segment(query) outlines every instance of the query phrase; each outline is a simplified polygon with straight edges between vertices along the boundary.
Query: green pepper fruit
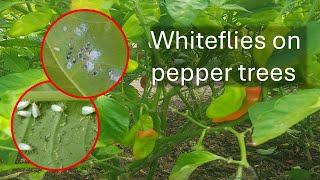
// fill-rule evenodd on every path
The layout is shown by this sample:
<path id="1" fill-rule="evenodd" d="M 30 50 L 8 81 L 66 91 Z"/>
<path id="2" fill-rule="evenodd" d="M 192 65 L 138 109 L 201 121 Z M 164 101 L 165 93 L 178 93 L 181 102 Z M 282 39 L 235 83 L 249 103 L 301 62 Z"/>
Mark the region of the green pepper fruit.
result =
<path id="1" fill-rule="evenodd" d="M 136 134 L 136 136 L 133 148 L 133 154 L 135 159 L 138 160 L 146 158 L 153 150 L 155 146 L 156 140 L 158 136 L 157 132 L 152 129 L 148 129 L 150 130 L 140 131 Z"/>
<path id="2" fill-rule="evenodd" d="M 127 134 L 122 142 L 123 144 L 127 146 L 131 146 L 133 145 L 135 141 L 135 137 L 137 133 L 137 132 L 146 130 L 151 129 L 153 129 L 153 120 L 151 116 L 146 114 L 142 115 L 136 123 L 135 123 Z"/>
<path id="3" fill-rule="evenodd" d="M 125 72 L 129 73 L 132 73 L 137 70 L 139 65 L 137 61 L 130 59 L 128 65 L 127 71 Z"/>
<path id="4" fill-rule="evenodd" d="M 227 85 L 225 88 L 224 93 L 216 99 L 213 100 L 207 109 L 206 112 L 207 117 L 211 119 L 214 118 L 221 118 L 233 113 L 240 109 L 246 96 L 246 94 L 245 87 L 241 86 L 231 86 Z"/>

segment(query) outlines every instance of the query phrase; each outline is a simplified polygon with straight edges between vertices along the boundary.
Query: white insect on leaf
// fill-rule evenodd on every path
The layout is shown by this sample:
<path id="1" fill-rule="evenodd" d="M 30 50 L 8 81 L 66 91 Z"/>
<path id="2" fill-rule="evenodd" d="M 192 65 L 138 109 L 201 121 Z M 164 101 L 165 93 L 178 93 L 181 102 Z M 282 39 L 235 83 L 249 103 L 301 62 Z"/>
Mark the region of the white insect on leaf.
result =
<path id="1" fill-rule="evenodd" d="M 95 64 L 93 62 L 89 61 L 88 60 L 85 64 L 85 68 L 87 71 L 88 72 L 92 72 L 94 70 L 95 66 Z"/>
<path id="2" fill-rule="evenodd" d="M 65 26 L 63 28 L 64 33 L 65 32 L 69 29 Z"/>
<path id="3" fill-rule="evenodd" d="M 51 105 L 51 110 L 55 112 L 63 112 L 64 110 L 65 109 L 61 106 L 56 104 L 52 104 L 54 105 Z"/>
<path id="4" fill-rule="evenodd" d="M 31 117 L 32 113 L 29 111 L 18 111 L 17 113 L 19 116 L 28 118 Z"/>
<path id="5" fill-rule="evenodd" d="M 54 50 L 58 52 L 60 51 L 60 48 L 56 47 L 54 47 Z"/>
<path id="6" fill-rule="evenodd" d="M 18 146 L 20 150 L 25 151 L 31 151 L 32 149 L 33 148 L 29 145 L 24 143 L 19 143 Z"/>
<path id="7" fill-rule="evenodd" d="M 73 63 L 72 62 L 68 62 L 66 67 L 67 67 L 68 70 L 72 69 L 73 65 Z"/>
<path id="8" fill-rule="evenodd" d="M 116 69 L 111 69 L 113 70 L 109 70 L 108 74 L 110 79 L 111 80 L 115 82 L 119 80 L 121 75 L 121 72 L 120 71 Z"/>
<path id="9" fill-rule="evenodd" d="M 18 110 L 22 110 L 29 106 L 30 102 L 25 100 L 24 100 L 22 101 L 21 101 L 18 103 L 17 108 Z"/>
<path id="10" fill-rule="evenodd" d="M 91 50 L 93 51 L 90 51 L 89 55 L 88 53 L 89 60 L 93 61 L 98 59 L 101 55 L 101 52 L 96 50 Z"/>
<path id="11" fill-rule="evenodd" d="M 82 108 L 82 115 L 87 115 L 91 114 L 95 112 L 95 109 L 93 107 L 89 106 L 85 106 L 83 107 Z"/>
<path id="12" fill-rule="evenodd" d="M 88 28 L 86 24 L 81 24 L 77 27 L 76 28 L 74 31 L 74 32 L 77 36 L 81 36 L 87 32 Z"/>
<path id="13" fill-rule="evenodd" d="M 38 107 L 35 103 L 32 103 L 32 110 L 31 108 L 32 115 L 35 119 L 36 118 L 40 116 L 40 111 Z"/>

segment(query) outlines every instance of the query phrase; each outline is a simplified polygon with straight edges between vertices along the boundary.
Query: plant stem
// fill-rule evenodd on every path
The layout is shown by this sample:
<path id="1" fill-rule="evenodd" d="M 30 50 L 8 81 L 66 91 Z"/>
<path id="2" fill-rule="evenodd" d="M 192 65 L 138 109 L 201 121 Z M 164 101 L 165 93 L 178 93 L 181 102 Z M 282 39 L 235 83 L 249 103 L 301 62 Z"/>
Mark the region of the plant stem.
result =
<path id="1" fill-rule="evenodd" d="M 188 114 L 179 112 L 177 109 L 171 108 L 173 112 L 174 112 L 186 118 L 191 122 L 195 124 L 204 129 L 210 129 L 211 127 L 205 125 L 197 121 L 190 116 Z"/>
<path id="2" fill-rule="evenodd" d="M 230 132 L 235 135 L 238 141 L 239 146 L 240 150 L 241 161 L 240 161 L 237 172 L 236 179 L 242 179 L 242 175 L 243 167 L 247 168 L 251 167 L 250 166 L 247 160 L 247 154 L 245 142 L 245 135 L 247 131 L 240 133 L 235 130 L 234 129 L 230 127 L 227 127 L 224 129 Z"/>
<path id="3" fill-rule="evenodd" d="M 206 135 L 207 129 L 204 129 L 202 132 L 202 133 L 195 147 L 196 150 L 201 150 L 204 148 L 202 146 L 205 135 Z"/>

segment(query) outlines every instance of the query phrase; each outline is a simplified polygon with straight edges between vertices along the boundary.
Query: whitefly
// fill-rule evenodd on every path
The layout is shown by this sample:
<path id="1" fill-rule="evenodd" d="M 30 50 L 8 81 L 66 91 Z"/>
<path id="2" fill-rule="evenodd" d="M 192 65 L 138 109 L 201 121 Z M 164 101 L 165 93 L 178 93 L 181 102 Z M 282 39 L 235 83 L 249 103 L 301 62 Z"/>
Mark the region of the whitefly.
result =
<path id="1" fill-rule="evenodd" d="M 121 71 L 118 69 L 112 68 L 114 69 L 111 69 L 108 71 L 108 75 L 109 79 L 115 82 L 119 80 L 121 75 Z"/>
<path id="2" fill-rule="evenodd" d="M 32 149 L 33 148 L 29 145 L 24 143 L 18 143 L 18 146 L 20 150 L 25 151 L 31 151 Z"/>
<path id="3" fill-rule="evenodd" d="M 32 113 L 29 111 L 18 111 L 17 114 L 18 115 L 22 117 L 26 117 L 27 118 L 31 117 Z"/>
<path id="4" fill-rule="evenodd" d="M 94 63 L 90 61 L 86 61 L 84 67 L 87 72 L 92 72 L 95 68 L 95 64 Z"/>
<path id="5" fill-rule="evenodd" d="M 40 112 L 39 107 L 35 104 L 37 103 L 32 103 L 32 108 L 31 109 L 32 115 L 35 119 L 36 118 L 40 116 Z"/>
<path id="6" fill-rule="evenodd" d="M 64 107 L 61 105 L 60 105 L 55 104 L 51 105 L 51 110 L 55 112 L 63 112 L 64 111 Z"/>
<path id="7" fill-rule="evenodd" d="M 86 106 L 82 107 L 82 115 L 89 115 L 95 112 L 95 109 L 93 107 L 89 106 Z"/>
<path id="8" fill-rule="evenodd" d="M 19 110 L 22 110 L 29 106 L 30 102 L 25 100 L 23 100 L 19 102 L 17 106 L 18 111 Z"/>

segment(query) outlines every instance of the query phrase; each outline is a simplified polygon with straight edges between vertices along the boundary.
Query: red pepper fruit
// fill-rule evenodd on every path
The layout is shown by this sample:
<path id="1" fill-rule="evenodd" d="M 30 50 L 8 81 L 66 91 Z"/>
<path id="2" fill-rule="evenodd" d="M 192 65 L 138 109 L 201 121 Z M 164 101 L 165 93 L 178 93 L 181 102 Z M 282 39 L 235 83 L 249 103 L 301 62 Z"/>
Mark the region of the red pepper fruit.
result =
<path id="1" fill-rule="evenodd" d="M 221 118 L 215 118 L 211 120 L 215 123 L 220 123 L 225 122 L 234 121 L 240 118 L 245 115 L 248 111 L 250 107 L 260 100 L 262 90 L 261 87 L 247 87 L 246 90 L 246 98 L 241 108 L 237 111 L 225 117 Z"/>

